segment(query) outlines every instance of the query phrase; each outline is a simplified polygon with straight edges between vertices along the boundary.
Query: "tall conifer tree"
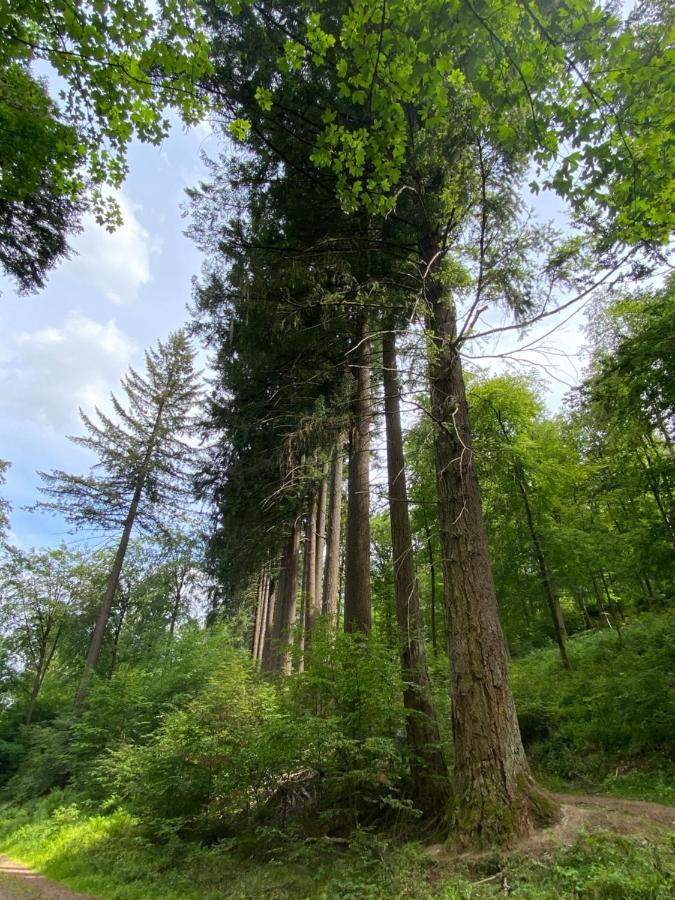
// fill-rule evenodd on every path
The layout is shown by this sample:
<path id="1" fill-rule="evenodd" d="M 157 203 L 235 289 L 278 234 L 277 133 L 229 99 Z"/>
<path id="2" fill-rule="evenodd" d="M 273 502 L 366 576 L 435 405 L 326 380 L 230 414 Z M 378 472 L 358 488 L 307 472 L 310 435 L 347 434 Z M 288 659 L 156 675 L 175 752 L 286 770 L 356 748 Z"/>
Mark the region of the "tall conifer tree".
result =
<path id="1" fill-rule="evenodd" d="M 143 376 L 131 368 L 122 380 L 126 404 L 111 395 L 115 419 L 96 409 L 97 423 L 81 412 L 86 434 L 71 440 L 97 455 L 97 463 L 87 475 L 70 475 L 62 471 L 40 474 L 44 483 L 41 489 L 46 498 L 37 506 L 62 514 L 75 528 L 98 529 L 113 532 L 122 530 L 102 598 L 98 617 L 88 650 L 84 676 L 78 697 L 80 702 L 84 699 L 91 674 L 96 669 L 112 604 L 119 581 L 131 533 L 135 525 L 147 531 L 160 530 L 169 515 L 190 502 L 191 493 L 190 480 L 195 449 L 187 441 L 191 425 L 191 413 L 199 392 L 193 351 L 182 329 L 145 354 L 146 371 Z"/>

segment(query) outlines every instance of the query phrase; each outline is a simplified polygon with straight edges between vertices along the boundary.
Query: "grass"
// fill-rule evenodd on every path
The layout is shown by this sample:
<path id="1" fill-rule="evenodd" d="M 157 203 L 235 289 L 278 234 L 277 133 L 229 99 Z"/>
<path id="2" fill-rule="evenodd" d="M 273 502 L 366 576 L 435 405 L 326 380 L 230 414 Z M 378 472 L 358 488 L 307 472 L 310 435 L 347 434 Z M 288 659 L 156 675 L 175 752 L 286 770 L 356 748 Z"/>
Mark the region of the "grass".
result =
<path id="1" fill-rule="evenodd" d="M 250 836 L 245 846 L 236 846 L 230 840 L 208 847 L 173 839 L 159 846 L 147 840 L 137 822 L 121 810 L 108 816 L 88 815 L 72 804 L 50 812 L 40 804 L 30 812 L 26 810 L 0 821 L 2 851 L 61 883 L 105 900 L 148 900 L 160 897 L 164 900 L 210 900 L 214 898 L 367 898 L 415 896 L 414 885 L 425 880 L 432 863 L 414 846 L 398 847 L 368 833 L 357 833 L 347 849 L 326 840 L 313 843 L 291 841 L 282 834 L 267 833 Z M 464 879 L 458 878 L 459 890 L 463 889 Z"/>
<path id="2" fill-rule="evenodd" d="M 255 897 L 332 900 L 377 900 L 383 898 L 429 898 L 435 900 L 491 897 L 505 889 L 517 898 L 630 898 L 634 900 L 664 900 L 673 896 L 675 854 L 673 845 L 602 833 L 580 836 L 572 846 L 563 848 L 543 859 L 496 852 L 476 860 L 436 862 L 416 843 L 403 844 L 366 832 L 356 832 L 348 847 L 325 840 L 313 842 L 292 841 L 280 833 L 252 834 L 242 846 L 228 840 L 210 847 L 172 839 L 161 845 L 150 843 L 137 823 L 120 809 L 106 816 L 89 814 L 72 803 L 52 810 L 44 801 L 28 809 L 6 811 L 0 820 L 0 844 L 2 851 L 67 886 L 105 900 L 207 900 Z"/>

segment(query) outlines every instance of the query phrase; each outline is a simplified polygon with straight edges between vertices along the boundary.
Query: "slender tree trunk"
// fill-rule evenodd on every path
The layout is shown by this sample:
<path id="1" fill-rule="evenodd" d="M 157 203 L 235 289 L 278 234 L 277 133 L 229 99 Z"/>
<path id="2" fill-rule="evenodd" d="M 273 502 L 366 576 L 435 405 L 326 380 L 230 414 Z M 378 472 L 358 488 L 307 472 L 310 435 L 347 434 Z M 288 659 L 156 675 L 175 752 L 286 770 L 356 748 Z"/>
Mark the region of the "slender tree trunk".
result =
<path id="1" fill-rule="evenodd" d="M 252 657 L 256 662 L 260 660 L 261 656 L 262 645 L 266 624 L 268 589 L 269 577 L 266 565 L 264 565 L 261 570 L 258 577 L 257 600 L 252 650 Z"/>
<path id="2" fill-rule="evenodd" d="M 400 408 L 400 389 L 398 381 L 395 337 L 393 332 L 386 332 L 383 337 L 383 366 L 389 502 L 393 561 L 400 655 L 403 680 L 407 738 L 411 760 L 411 771 L 416 801 L 425 813 L 438 813 L 447 801 L 447 770 L 441 747 L 436 715 L 431 695 L 420 605 L 415 570 L 409 514 Z"/>
<path id="3" fill-rule="evenodd" d="M 310 499 L 308 513 L 306 547 L 306 579 L 303 586 L 305 615 L 304 622 L 305 640 L 304 649 L 306 654 L 311 648 L 311 634 L 320 611 L 316 591 L 316 565 L 318 505 L 319 502 L 317 492 L 313 491 Z"/>
<path id="4" fill-rule="evenodd" d="M 443 283 L 432 273 L 439 246 L 433 238 L 422 250 L 427 264 L 425 291 L 430 317 L 431 340 L 430 359 L 431 412 L 435 425 L 435 450 L 439 506 L 440 530 L 451 674 L 452 711 L 455 754 L 454 779 L 455 795 L 450 818 L 459 841 L 486 844 L 506 841 L 515 833 L 526 833 L 535 823 L 552 820 L 557 811 L 555 804 L 532 778 L 522 744 L 509 677 L 508 655 L 499 617 L 477 475 L 475 469 L 463 373 L 456 341 L 456 313 L 453 304 L 444 298 Z"/>
<path id="5" fill-rule="evenodd" d="M 436 612 L 436 568 L 434 556 L 430 529 L 427 518 L 426 510 L 424 510 L 424 524 L 427 550 L 429 561 L 431 589 L 431 626 L 432 646 L 434 657 L 438 654 L 437 637 Z"/>
<path id="6" fill-rule="evenodd" d="M 646 449 L 644 452 L 644 460 L 638 451 L 636 456 L 647 474 L 647 478 L 650 490 L 653 496 L 658 509 L 671 542 L 675 548 L 675 527 L 668 512 L 665 507 L 658 482 L 658 477 L 654 475 L 652 459 Z"/>
<path id="7" fill-rule="evenodd" d="M 274 629 L 277 583 L 270 573 L 268 593 L 266 623 L 260 652 L 261 668 L 264 672 L 273 670 L 273 656 L 272 645 Z"/>
<path id="8" fill-rule="evenodd" d="M 606 609 L 600 592 L 598 587 L 595 575 L 591 575 L 593 589 L 601 620 L 603 617 L 608 627 L 612 628 L 612 622 Z"/>
<path id="9" fill-rule="evenodd" d="M 650 602 L 650 608 L 655 598 L 655 596 L 652 585 L 650 580 L 645 573 L 642 577 L 645 586 L 647 590 L 647 594 L 649 598 Z"/>
<path id="10" fill-rule="evenodd" d="M 121 602 L 119 610 L 120 615 L 113 634 L 111 658 L 110 668 L 108 677 L 111 678 L 116 668 L 119 640 L 130 601 L 130 595 L 128 594 Z"/>
<path id="11" fill-rule="evenodd" d="M 328 478 L 325 472 L 325 463 L 322 467 L 323 475 L 319 486 L 316 525 L 315 575 L 315 584 L 314 593 L 316 605 L 319 607 L 318 611 L 322 612 L 322 598 L 326 543 L 326 530 L 328 487 Z"/>
<path id="12" fill-rule="evenodd" d="M 304 658 L 306 634 L 306 607 L 309 572 L 309 561 L 307 537 L 307 529 L 305 532 L 305 538 L 302 544 L 302 564 L 299 568 L 300 580 L 300 606 L 296 639 L 296 651 L 295 655 L 296 665 L 296 671 L 301 673 L 304 672 Z"/>
<path id="13" fill-rule="evenodd" d="M 567 670 L 571 669 L 566 647 L 567 633 L 559 598 L 553 587 L 548 568 L 545 561 L 540 537 L 535 527 L 522 471 L 516 470 L 516 479 L 524 506 L 526 514 L 526 520 L 539 570 L 543 589 L 549 609 L 563 665 Z"/>
<path id="14" fill-rule="evenodd" d="M 328 518 L 326 542 L 326 555 L 322 599 L 322 610 L 333 627 L 337 627 L 340 560 L 343 454 L 344 435 L 340 434 L 335 445 L 331 467 Z"/>
<path id="15" fill-rule="evenodd" d="M 623 645 L 623 636 L 622 632 L 619 612 L 611 595 L 609 589 L 604 573 L 600 571 L 600 576 L 608 603 L 608 606 L 613 623 L 617 633 L 619 645 L 621 648 Z"/>
<path id="16" fill-rule="evenodd" d="M 265 641 L 265 637 L 267 633 L 269 616 L 269 611 L 270 595 L 272 586 L 270 570 L 268 564 L 266 564 L 264 570 L 263 606 L 261 618 L 260 629 L 256 658 L 257 664 L 260 665 L 262 661 Z"/>
<path id="17" fill-rule="evenodd" d="M 183 588 L 187 574 L 187 568 L 182 568 L 180 572 L 176 571 L 175 576 L 175 587 L 174 601 L 170 615 L 169 632 L 170 639 L 173 637 L 179 614 Z"/>
<path id="18" fill-rule="evenodd" d="M 370 431 L 371 412 L 370 407 L 370 349 L 363 321 L 357 330 L 356 342 L 351 354 L 351 362 L 356 381 L 354 397 L 352 403 L 352 420 L 350 433 L 347 522 L 344 597 L 344 627 L 347 632 L 363 631 L 368 632 L 371 626 L 370 546 L 369 495 Z"/>
<path id="19" fill-rule="evenodd" d="M 254 618 L 251 641 L 251 657 L 255 660 L 257 656 L 257 649 L 259 641 L 259 636 L 261 624 L 262 601 L 263 581 L 263 568 L 258 573 L 256 581 L 256 597 Z"/>
<path id="20" fill-rule="evenodd" d="M 588 610 L 583 592 L 579 591 L 573 591 L 573 594 L 586 629 L 592 629 L 593 625 Z"/>
<path id="21" fill-rule="evenodd" d="M 138 511 L 143 490 L 158 437 L 163 414 L 167 400 L 165 396 L 159 402 L 153 428 L 145 451 L 121 537 L 103 595 L 100 610 L 88 650 L 84 671 L 76 697 L 74 709 L 76 715 L 83 708 L 92 676 L 97 666 L 113 601 L 118 585 L 132 530 Z"/>
<path id="22" fill-rule="evenodd" d="M 26 727 L 31 725 L 35 708 L 40 691 L 58 644 L 62 628 L 60 623 L 53 641 L 50 648 L 48 641 L 51 629 L 51 625 L 48 626 L 45 634 L 45 642 L 37 665 L 30 698 L 26 714 L 25 721 Z"/>
<path id="23" fill-rule="evenodd" d="M 290 652 L 296 615 L 298 562 L 299 558 L 300 532 L 300 520 L 296 519 L 291 528 L 285 549 L 282 557 L 272 633 L 272 652 L 271 669 L 290 675 L 292 661 Z"/>
<path id="24" fill-rule="evenodd" d="M 91 678 L 97 666 L 114 598 L 118 585 L 132 530 L 138 510 L 144 482 L 144 478 L 139 480 L 131 502 L 129 512 L 125 521 L 122 534 L 107 581 L 95 627 L 90 642 L 85 664 L 85 669 L 76 698 L 75 707 L 76 711 L 81 709 L 86 699 Z"/>

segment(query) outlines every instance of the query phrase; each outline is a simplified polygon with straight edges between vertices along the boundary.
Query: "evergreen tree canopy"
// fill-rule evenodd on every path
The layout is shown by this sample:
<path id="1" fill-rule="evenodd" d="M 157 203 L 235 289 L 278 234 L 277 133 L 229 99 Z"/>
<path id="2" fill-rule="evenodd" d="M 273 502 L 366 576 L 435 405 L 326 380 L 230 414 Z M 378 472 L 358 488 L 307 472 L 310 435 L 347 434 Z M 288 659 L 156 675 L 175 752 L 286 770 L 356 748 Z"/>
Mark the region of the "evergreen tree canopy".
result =
<path id="1" fill-rule="evenodd" d="M 191 499 L 191 474 L 194 468 L 196 449 L 188 440 L 196 401 L 199 395 L 198 379 L 193 369 L 193 351 L 184 332 L 178 331 L 145 354 L 146 373 L 140 374 L 131 368 L 121 381 L 126 403 L 111 395 L 114 416 L 109 416 L 96 409 L 96 421 L 81 412 L 86 435 L 72 438 L 75 443 L 93 452 L 98 459 L 88 475 L 70 475 L 60 470 L 42 474 L 44 499 L 37 507 L 61 513 L 75 527 L 112 529 L 127 523 L 133 501 L 137 507 L 134 517 L 142 528 L 150 530 L 162 525 L 180 508 L 188 507 Z"/>

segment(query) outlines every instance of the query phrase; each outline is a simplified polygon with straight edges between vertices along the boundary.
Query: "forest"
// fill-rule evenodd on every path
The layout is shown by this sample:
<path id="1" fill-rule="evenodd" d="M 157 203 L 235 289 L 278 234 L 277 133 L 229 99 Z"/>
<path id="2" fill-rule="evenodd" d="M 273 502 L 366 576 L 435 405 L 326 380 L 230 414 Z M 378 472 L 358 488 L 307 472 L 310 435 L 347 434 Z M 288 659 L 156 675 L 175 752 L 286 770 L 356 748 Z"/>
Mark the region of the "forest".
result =
<path id="1" fill-rule="evenodd" d="M 128 214 L 119 198 L 136 144 L 159 148 L 173 129 L 208 126 L 213 139 L 176 215 L 203 261 L 187 294 L 184 326 L 171 331 L 157 318 L 155 339 L 104 404 L 82 405 L 72 469 L 47 454 L 29 510 L 63 524 L 62 538 L 33 548 L 15 536 L 10 458 L 0 466 L 0 898 L 354 898 L 671 898 L 675 893 L 675 279 L 670 251 L 675 214 L 675 16 L 668 0 L 321 0 L 47 0 L 0 0 L 0 267 L 7 279 L 1 304 L 39 304 L 49 279 L 75 255 L 78 236 L 92 216 L 111 241 Z M 581 361 L 572 384 L 561 372 L 575 353 Z"/>

